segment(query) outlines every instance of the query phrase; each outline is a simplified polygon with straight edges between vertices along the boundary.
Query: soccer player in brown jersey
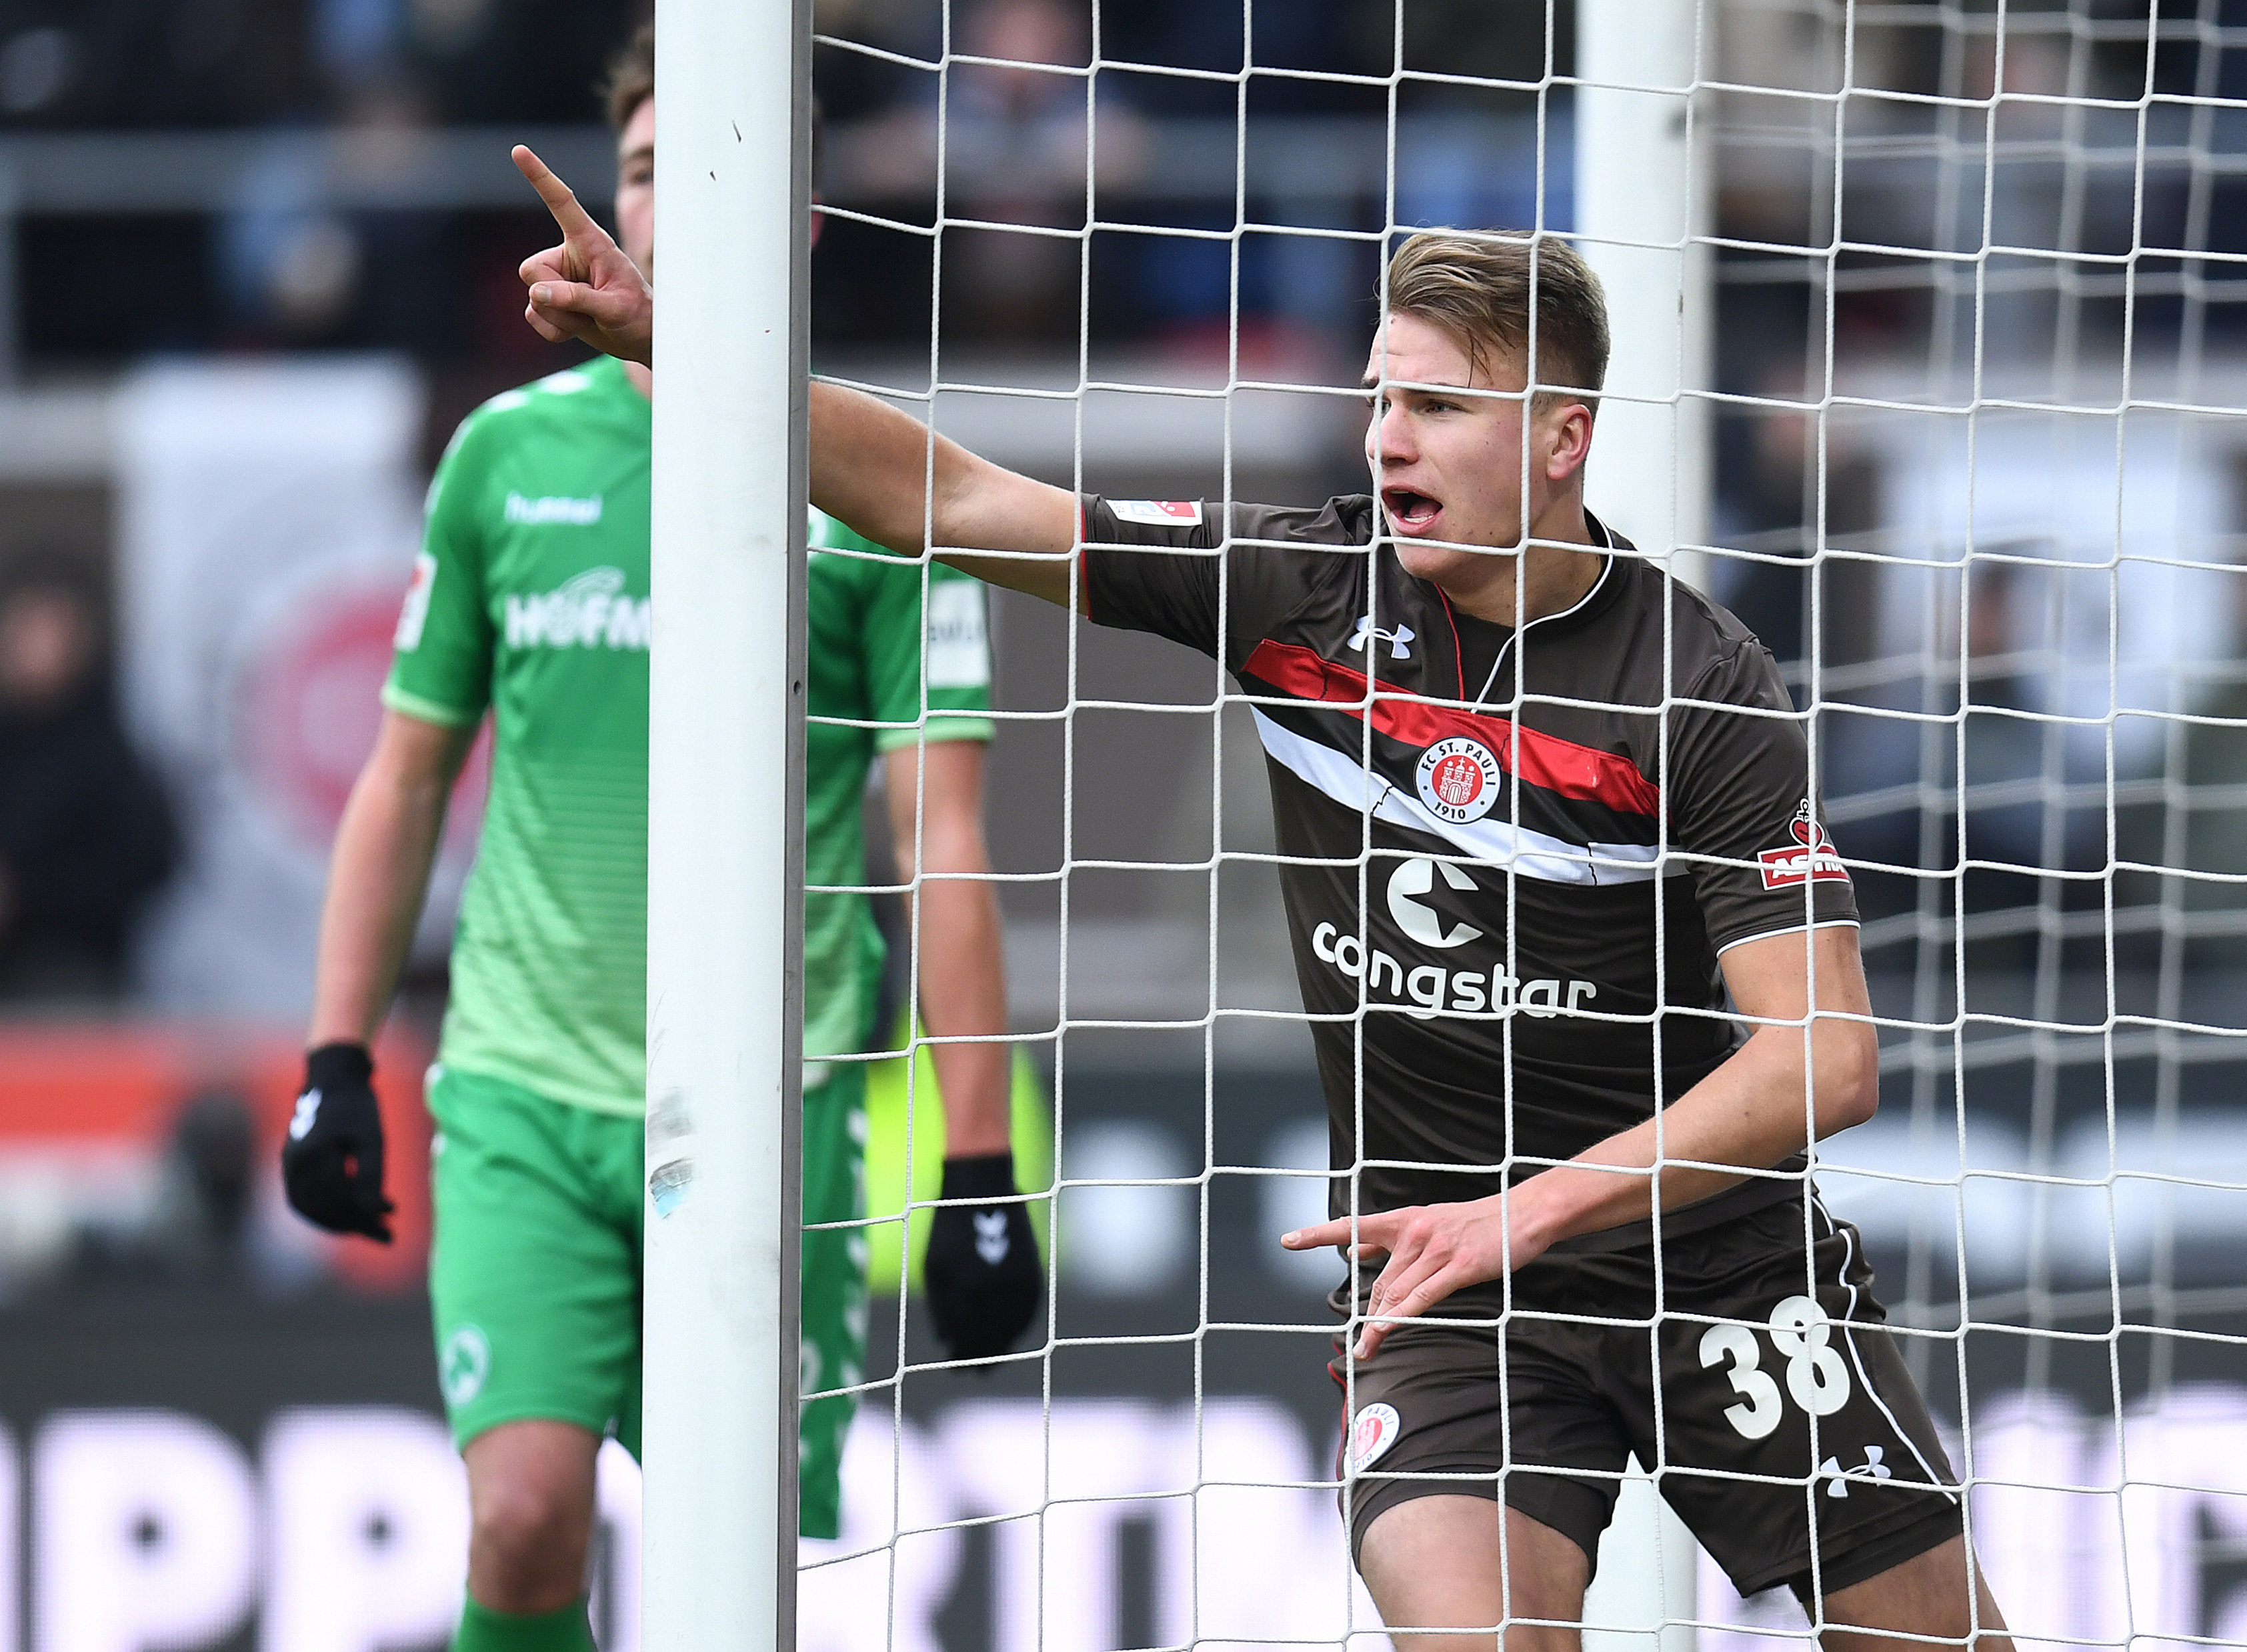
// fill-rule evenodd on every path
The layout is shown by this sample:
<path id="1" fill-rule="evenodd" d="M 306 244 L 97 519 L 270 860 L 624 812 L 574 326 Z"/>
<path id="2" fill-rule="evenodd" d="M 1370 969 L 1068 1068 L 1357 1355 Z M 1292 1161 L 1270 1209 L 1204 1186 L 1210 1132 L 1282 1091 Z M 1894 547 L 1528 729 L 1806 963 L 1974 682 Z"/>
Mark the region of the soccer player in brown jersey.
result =
<path id="1" fill-rule="evenodd" d="M 1807 1144 L 1872 1115 L 1878 1062 L 1849 877 L 1819 818 L 1805 733 L 1768 654 L 1736 620 L 1610 533 L 1581 501 L 1608 338 L 1597 277 L 1558 239 L 1423 232 L 1397 251 L 1365 378 L 1371 492 L 1302 509 L 1079 497 L 986 462 L 871 397 L 821 384 L 810 391 L 812 502 L 872 539 L 1116 624 L 1166 635 L 1222 660 L 1253 707 L 1268 764 L 1288 921 L 1328 1102 L 1336 1184 L 1332 1220 L 1284 1236 L 1289 1248 L 1344 1247 L 1335 1372 L 1349 1403 L 1341 1471 L 1354 1556 L 1387 1622 L 1419 1641 L 1568 1649 L 1625 1461 L 1632 1455 L 1743 1592 L 1792 1587 L 1833 1649 L 1935 1641 L 2011 1652 L 2002 1620 L 1965 1542 L 1962 1492 L 1887 1329 L 1855 1230 L 1827 1212 L 1807 1173 Z M 563 244 L 525 264 L 534 327 L 645 360 L 653 294 L 527 151 L 518 158 L 564 229 Z"/>

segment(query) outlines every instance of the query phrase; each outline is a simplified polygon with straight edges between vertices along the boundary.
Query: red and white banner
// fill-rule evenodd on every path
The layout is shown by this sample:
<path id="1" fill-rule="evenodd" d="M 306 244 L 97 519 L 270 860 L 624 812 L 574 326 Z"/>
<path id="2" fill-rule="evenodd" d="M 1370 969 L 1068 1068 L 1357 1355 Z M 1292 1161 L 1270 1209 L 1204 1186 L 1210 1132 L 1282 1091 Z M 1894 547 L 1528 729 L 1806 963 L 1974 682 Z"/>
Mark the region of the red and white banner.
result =
<path id="1" fill-rule="evenodd" d="M 360 358 L 162 364 L 128 378 L 116 400 L 120 640 L 125 711 L 134 735 L 169 782 L 182 818 L 189 861 L 143 935 L 140 980 L 154 1003 L 173 1008 L 296 1019 L 309 1001 L 314 938 L 332 831 L 381 718 L 377 696 L 418 543 L 421 486 L 416 455 L 425 399 L 417 371 L 400 359 Z M 481 757 L 459 795 L 418 945 L 443 948 L 481 811 Z"/>

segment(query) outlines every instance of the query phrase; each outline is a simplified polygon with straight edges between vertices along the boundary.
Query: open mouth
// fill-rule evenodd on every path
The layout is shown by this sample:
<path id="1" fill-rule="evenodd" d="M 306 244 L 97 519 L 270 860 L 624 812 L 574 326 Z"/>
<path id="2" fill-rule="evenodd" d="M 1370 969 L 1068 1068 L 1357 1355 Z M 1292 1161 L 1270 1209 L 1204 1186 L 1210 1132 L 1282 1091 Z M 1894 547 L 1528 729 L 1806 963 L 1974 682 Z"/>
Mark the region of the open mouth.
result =
<path id="1" fill-rule="evenodd" d="M 1409 529 L 1421 527 L 1433 521 L 1442 509 L 1439 502 L 1427 495 L 1408 488 L 1390 488 L 1383 489 L 1382 498 L 1384 509 L 1392 523 Z"/>

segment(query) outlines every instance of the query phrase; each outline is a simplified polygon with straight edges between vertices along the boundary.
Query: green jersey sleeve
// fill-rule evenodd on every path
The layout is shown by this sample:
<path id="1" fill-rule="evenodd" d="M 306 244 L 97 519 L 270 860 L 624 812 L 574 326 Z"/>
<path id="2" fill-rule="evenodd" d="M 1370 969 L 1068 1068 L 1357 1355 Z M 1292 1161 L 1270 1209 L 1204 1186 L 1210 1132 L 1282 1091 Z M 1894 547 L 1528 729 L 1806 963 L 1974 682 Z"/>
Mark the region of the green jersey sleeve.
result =
<path id="1" fill-rule="evenodd" d="M 484 585 L 481 525 L 485 516 L 477 419 L 472 414 L 448 448 L 431 483 L 425 511 L 424 541 L 394 635 L 393 666 L 381 694 L 385 707 L 429 723 L 454 727 L 470 727 L 482 720 L 489 700 L 495 638 Z"/>
<path id="2" fill-rule="evenodd" d="M 875 717 L 882 726 L 875 730 L 875 749 L 883 753 L 916 745 L 925 731 L 927 741 L 992 740 L 994 730 L 989 718 L 991 668 L 985 592 L 980 581 L 939 564 L 929 563 L 924 620 L 922 566 L 910 563 L 883 570 L 870 605 L 867 642 L 868 686 Z M 925 633 L 925 715 L 924 719 L 922 639 Z"/>
<path id="3" fill-rule="evenodd" d="M 863 550 L 875 555 L 859 564 L 865 580 L 863 650 L 866 700 L 877 752 L 884 753 L 927 741 L 991 740 L 994 730 L 988 713 L 992 672 L 984 590 L 979 581 L 940 564 L 896 560 L 838 522 L 826 522 L 817 541 L 825 549 Z M 925 638 L 925 697 L 924 700 L 923 635 Z M 924 571 L 927 581 L 925 615 L 923 596 Z"/>

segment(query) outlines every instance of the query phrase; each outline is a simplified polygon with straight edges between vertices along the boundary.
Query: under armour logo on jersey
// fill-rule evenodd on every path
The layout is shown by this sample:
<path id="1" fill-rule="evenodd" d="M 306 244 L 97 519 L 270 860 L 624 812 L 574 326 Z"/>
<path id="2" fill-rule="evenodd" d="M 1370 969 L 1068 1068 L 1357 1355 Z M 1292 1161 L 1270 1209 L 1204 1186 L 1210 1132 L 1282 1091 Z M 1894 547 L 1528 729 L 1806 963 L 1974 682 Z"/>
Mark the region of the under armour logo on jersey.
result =
<path id="1" fill-rule="evenodd" d="M 322 1092 L 317 1088 L 305 1091 L 297 1099 L 288 1133 L 291 1140 L 303 1140 L 313 1126 L 322 1098 Z"/>
<path id="2" fill-rule="evenodd" d="M 1390 643 L 1393 659 L 1406 659 L 1411 657 L 1410 644 L 1417 634 L 1408 626 L 1400 625 L 1393 631 L 1375 627 L 1370 615 L 1358 618 L 1356 629 L 1347 644 L 1352 650 L 1362 652 L 1367 650 L 1370 639 L 1378 638 Z"/>
<path id="3" fill-rule="evenodd" d="M 1820 1466 L 1820 1473 L 1829 1478 L 1826 1494 L 1832 1498 L 1846 1498 L 1849 1495 L 1847 1481 L 1851 1478 L 1875 1481 L 1891 1478 L 1894 1471 L 1884 1463 L 1884 1448 L 1877 1444 L 1863 1446 L 1865 1461 L 1862 1465 L 1844 1469 L 1837 1457 L 1829 1456 Z"/>
<path id="4" fill-rule="evenodd" d="M 1007 1213 L 1003 1211 L 974 1212 L 973 1219 L 975 1233 L 975 1248 L 978 1255 L 987 1265 L 994 1266 L 1005 1259 L 1010 1249 Z"/>

